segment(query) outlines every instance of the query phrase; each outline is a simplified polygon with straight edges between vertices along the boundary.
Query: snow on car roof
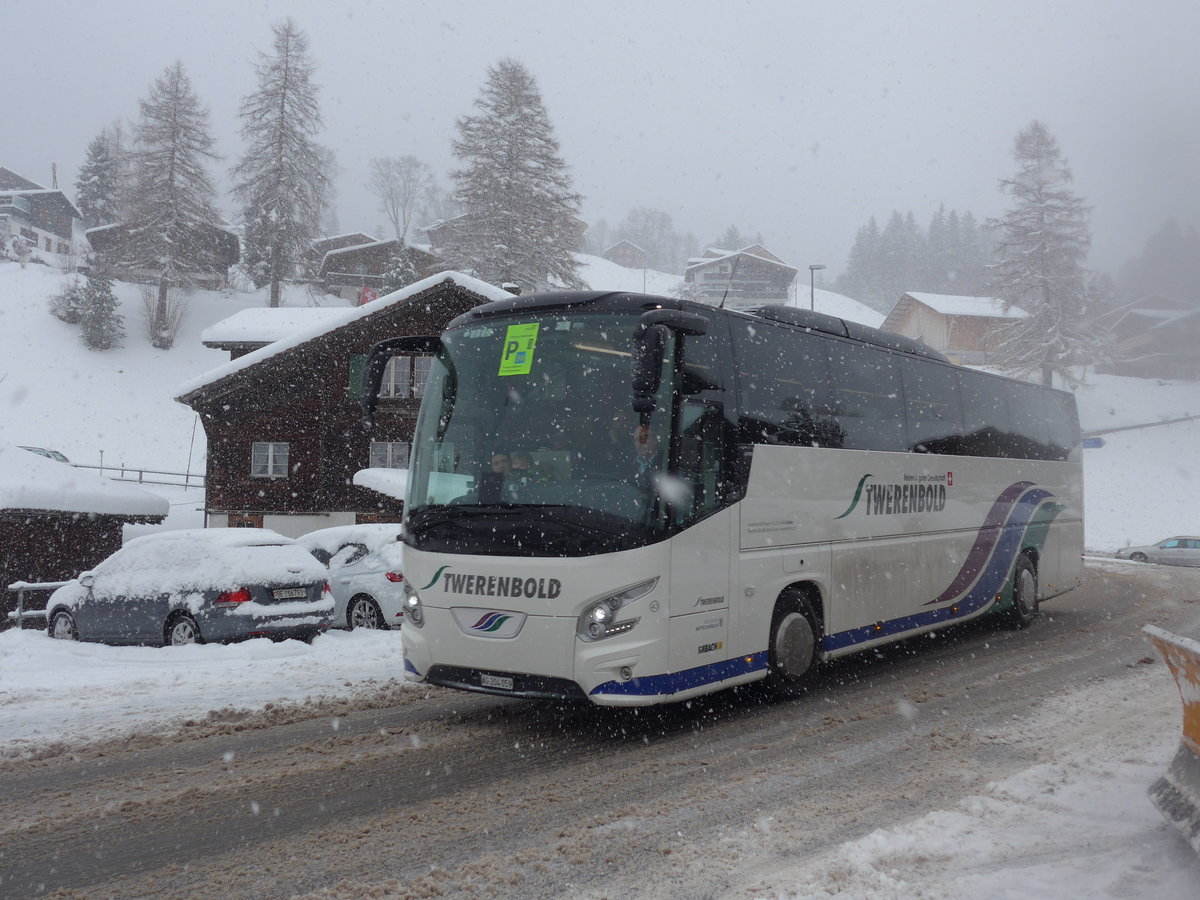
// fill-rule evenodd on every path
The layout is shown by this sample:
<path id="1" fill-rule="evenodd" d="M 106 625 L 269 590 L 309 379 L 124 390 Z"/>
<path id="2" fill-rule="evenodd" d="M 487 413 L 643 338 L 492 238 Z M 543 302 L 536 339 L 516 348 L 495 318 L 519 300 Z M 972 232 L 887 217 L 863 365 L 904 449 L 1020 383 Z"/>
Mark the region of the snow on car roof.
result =
<path id="1" fill-rule="evenodd" d="M 371 552 L 375 552 L 385 545 L 398 542 L 401 525 L 395 523 L 385 524 L 372 523 L 332 527 L 311 532 L 299 537 L 296 541 L 309 550 L 323 550 L 331 555 L 347 543 L 362 543 Z"/>
<path id="2" fill-rule="evenodd" d="M 14 509 L 162 518 L 170 511 L 167 499 L 142 488 L 120 482 L 40 455 L 10 444 L 0 443 L 0 509 Z"/>

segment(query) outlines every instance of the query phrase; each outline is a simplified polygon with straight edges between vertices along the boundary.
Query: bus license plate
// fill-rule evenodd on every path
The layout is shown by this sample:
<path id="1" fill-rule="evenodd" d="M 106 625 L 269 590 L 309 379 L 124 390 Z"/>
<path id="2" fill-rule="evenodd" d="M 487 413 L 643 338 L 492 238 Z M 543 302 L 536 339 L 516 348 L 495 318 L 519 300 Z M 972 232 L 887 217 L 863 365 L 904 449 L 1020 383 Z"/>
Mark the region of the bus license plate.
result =
<path id="1" fill-rule="evenodd" d="M 491 674 L 482 673 L 480 677 L 481 679 L 481 686 L 511 691 L 514 687 L 514 680 L 512 677 L 491 675 Z"/>

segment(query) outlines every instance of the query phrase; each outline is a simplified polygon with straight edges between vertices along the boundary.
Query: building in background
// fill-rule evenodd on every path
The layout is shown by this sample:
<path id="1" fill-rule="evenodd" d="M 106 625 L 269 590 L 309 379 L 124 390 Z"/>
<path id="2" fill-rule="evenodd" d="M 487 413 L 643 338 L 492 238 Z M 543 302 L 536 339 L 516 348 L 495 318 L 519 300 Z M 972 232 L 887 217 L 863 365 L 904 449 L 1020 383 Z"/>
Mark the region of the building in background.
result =
<path id="1" fill-rule="evenodd" d="M 707 249 L 701 257 L 690 260 L 684 272 L 684 288 L 688 298 L 713 305 L 722 305 L 728 309 L 744 309 L 767 304 L 787 304 L 792 298 L 792 291 L 798 271 L 758 244 L 738 250 Z"/>
<path id="2" fill-rule="evenodd" d="M 0 246 L 9 246 L 13 238 L 21 238 L 30 249 L 65 257 L 77 252 L 76 229 L 81 220 L 80 213 L 61 190 L 47 188 L 0 166 Z"/>
<path id="3" fill-rule="evenodd" d="M 208 443 L 205 512 L 207 526 L 267 527 L 293 537 L 324 527 L 400 519 L 401 501 L 353 483 L 356 472 L 369 468 L 406 468 L 413 431 L 431 356 L 395 356 L 386 371 L 372 432 L 361 427 L 361 373 L 366 354 L 380 341 L 391 337 L 440 333 L 452 319 L 483 303 L 512 297 L 508 292 L 460 273 L 440 273 L 362 306 L 338 309 L 282 329 L 291 332 L 271 343 L 259 343 L 273 335 L 255 325 L 254 319 L 216 324 L 205 332 L 205 343 L 243 354 L 188 384 L 176 399 L 198 412 Z"/>
<path id="4" fill-rule="evenodd" d="M 1000 343 L 1003 328 L 1028 314 L 1015 306 L 1005 311 L 1003 301 L 993 297 L 960 296 L 915 292 L 904 293 L 884 320 L 881 329 L 916 339 L 947 356 L 951 361 L 961 364 L 982 365 L 991 361 Z"/>

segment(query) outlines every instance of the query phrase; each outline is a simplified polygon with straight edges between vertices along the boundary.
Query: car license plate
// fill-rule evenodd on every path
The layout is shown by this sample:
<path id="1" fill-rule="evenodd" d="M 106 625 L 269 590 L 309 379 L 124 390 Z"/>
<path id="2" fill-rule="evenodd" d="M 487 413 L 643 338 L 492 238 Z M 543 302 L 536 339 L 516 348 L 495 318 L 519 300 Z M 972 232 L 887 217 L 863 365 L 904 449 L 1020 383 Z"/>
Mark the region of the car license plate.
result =
<path id="1" fill-rule="evenodd" d="M 273 598 L 278 600 L 287 599 L 294 599 L 307 597 L 307 590 L 303 588 L 293 588 L 289 589 L 279 589 L 272 592 Z"/>
<path id="2" fill-rule="evenodd" d="M 511 691 L 514 687 L 514 680 L 512 677 L 491 675 L 492 674 L 481 673 L 481 686 Z"/>

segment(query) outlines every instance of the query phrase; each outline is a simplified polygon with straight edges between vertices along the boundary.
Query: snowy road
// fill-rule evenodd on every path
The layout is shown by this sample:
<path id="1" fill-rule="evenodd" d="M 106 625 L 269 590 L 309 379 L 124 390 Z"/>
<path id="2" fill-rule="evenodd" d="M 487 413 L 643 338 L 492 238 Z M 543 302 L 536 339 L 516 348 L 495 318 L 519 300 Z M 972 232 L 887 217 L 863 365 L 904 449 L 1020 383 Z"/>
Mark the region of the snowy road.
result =
<path id="1" fill-rule="evenodd" d="M 832 666 L 821 689 L 785 702 L 725 695 L 683 706 L 636 713 L 560 708 L 440 691 L 384 687 L 370 703 L 273 709 L 261 714 L 220 714 L 169 736 L 151 735 L 0 764 L 0 891 L 4 896 L 235 897 L 561 897 L 730 898 L 815 896 L 847 876 L 847 862 L 828 857 L 848 841 L 949 808 L 1006 777 L 1063 764 L 1098 741 L 1138 740 L 1176 711 L 1178 700 L 1139 630 L 1147 622 L 1195 634 L 1200 628 L 1200 572 L 1149 567 L 1089 566 L 1089 585 L 1045 606 L 1043 619 L 1023 633 L 977 624 Z M 1171 886 L 1142 871 L 1127 897 L 1173 897 Z M 806 890 L 794 880 L 798 870 L 825 881 Z M 842 896 L 917 896 L 906 889 L 872 895 L 866 888 Z M 1176 734 L 1152 735 L 1169 757 Z M 992 873 L 990 884 L 1013 886 L 1007 875 Z M 1192 865 L 1183 842 L 1176 865 Z M 1027 896 L 1019 890 L 980 894 L 976 896 Z M 1103 709 L 1081 705 L 1101 696 Z M 924 819 L 917 834 L 937 829 Z"/>

